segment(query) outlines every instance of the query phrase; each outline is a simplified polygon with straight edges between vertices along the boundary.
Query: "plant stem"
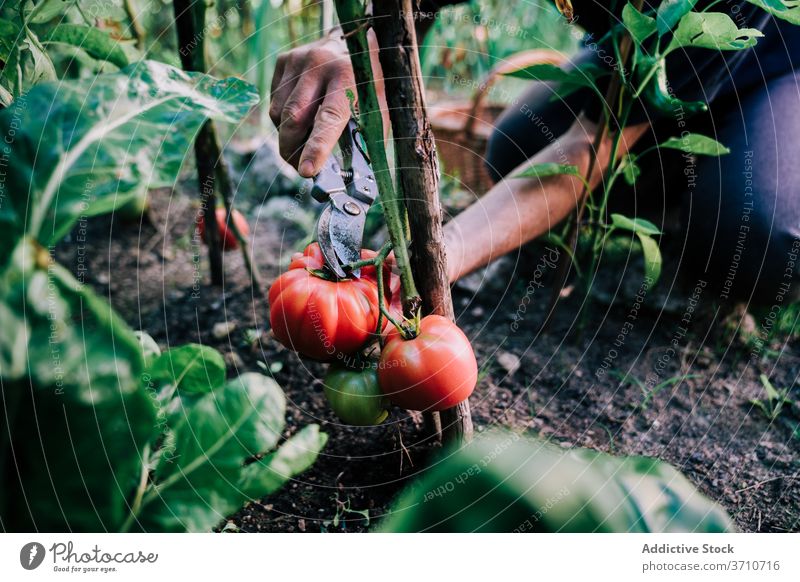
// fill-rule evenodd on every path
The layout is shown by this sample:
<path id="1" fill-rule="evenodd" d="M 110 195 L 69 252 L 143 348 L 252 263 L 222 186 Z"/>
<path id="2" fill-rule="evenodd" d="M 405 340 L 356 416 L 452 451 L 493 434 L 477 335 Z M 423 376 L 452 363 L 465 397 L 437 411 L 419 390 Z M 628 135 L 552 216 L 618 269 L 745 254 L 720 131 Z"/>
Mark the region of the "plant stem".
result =
<path id="1" fill-rule="evenodd" d="M 609 130 L 612 117 L 612 108 L 619 99 L 623 88 L 623 75 L 630 60 L 633 41 L 630 35 L 625 32 L 619 47 L 614 52 L 620 56 L 621 64 L 618 74 L 613 76 L 606 93 L 603 122 L 599 123 L 593 141 L 586 178 L 587 183 L 584 187 L 567 243 L 572 250 L 574 255 L 577 251 L 578 237 L 581 221 L 592 190 L 588 187 L 597 164 L 597 154 Z M 546 330 L 553 318 L 561 292 L 566 284 L 569 273 L 571 261 L 561 259 L 556 277 L 556 284 L 552 291 L 542 330 Z M 644 0 L 632 0 L 632 5 L 641 12 Z M 620 124 L 618 131 L 620 135 L 624 126 Z M 610 163 L 613 168 L 614 160 L 612 156 Z M 589 276 L 593 276 L 593 271 L 589 271 Z M 601 215 L 598 219 L 603 220 Z"/>
<path id="2" fill-rule="evenodd" d="M 216 196 L 214 159 L 214 133 L 212 120 L 207 120 L 201 127 L 196 137 L 194 145 L 200 191 L 201 219 L 205 227 L 205 236 L 208 249 L 212 284 L 219 286 L 223 284 L 224 277 L 220 234 L 216 220 Z M 174 0 L 173 7 L 178 40 L 178 47 L 183 70 L 206 73 L 204 34 L 199 34 L 204 28 L 206 7 L 204 0 Z"/>
<path id="3" fill-rule="evenodd" d="M 135 47 L 139 50 L 144 49 L 145 35 L 145 31 L 138 18 L 136 8 L 134 4 L 134 0 L 124 0 L 123 4 L 124 6 L 124 10 L 130 22 L 132 31 L 135 38 Z"/>
<path id="4" fill-rule="evenodd" d="M 121 526 L 120 534 L 128 531 L 141 510 L 143 498 L 148 484 L 149 469 L 148 467 L 150 455 L 150 444 L 144 446 L 141 459 L 142 467 L 139 483 L 128 516 Z"/>
<path id="5" fill-rule="evenodd" d="M 215 154 L 215 178 L 226 212 L 226 224 L 233 234 L 239 244 L 244 262 L 251 279 L 251 283 L 255 290 L 260 296 L 265 296 L 259 270 L 253 259 L 248 240 L 244 237 L 232 216 L 233 208 L 233 188 L 227 163 L 222 153 L 222 149 L 219 138 L 214 125 L 209 128 L 212 135 L 212 154 Z"/>
<path id="6" fill-rule="evenodd" d="M 410 317 L 417 311 L 421 302 L 413 277 L 410 265 L 405 230 L 405 208 L 395 189 L 385 149 L 383 120 L 373 74 L 367 33 L 368 20 L 364 5 L 358 0 L 335 0 L 336 8 L 349 51 L 358 93 L 359 123 L 374 172 L 381 199 L 387 227 L 394 250 L 402 285 L 403 309 L 405 314 Z"/>

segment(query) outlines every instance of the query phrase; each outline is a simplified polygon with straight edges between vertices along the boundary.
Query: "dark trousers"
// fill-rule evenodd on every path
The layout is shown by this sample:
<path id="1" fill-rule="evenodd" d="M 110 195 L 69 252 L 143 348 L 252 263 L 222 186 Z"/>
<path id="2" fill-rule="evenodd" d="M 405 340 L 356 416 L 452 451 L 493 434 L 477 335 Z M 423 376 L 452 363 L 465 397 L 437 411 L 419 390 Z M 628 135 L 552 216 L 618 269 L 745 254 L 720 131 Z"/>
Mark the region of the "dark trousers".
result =
<path id="1" fill-rule="evenodd" d="M 722 157 L 686 156 L 680 152 L 661 150 L 641 159 L 642 175 L 633 189 L 612 193 L 612 205 L 629 216 L 645 216 L 657 225 L 667 211 L 679 206 L 683 226 L 680 243 L 681 269 L 705 280 L 721 298 L 772 304 L 796 293 L 800 276 L 800 73 L 794 72 L 768 79 L 748 89 L 714 101 L 709 114 L 688 119 L 682 129 L 673 118 L 654 121 L 652 132 L 636 145 L 635 152 L 685 131 L 699 132 L 717 139 L 731 150 Z M 558 150 L 558 137 L 570 127 L 587 99 L 578 93 L 563 100 L 551 100 L 553 86 L 536 82 L 498 121 L 487 151 L 486 164 L 497 180 L 548 145 Z"/>

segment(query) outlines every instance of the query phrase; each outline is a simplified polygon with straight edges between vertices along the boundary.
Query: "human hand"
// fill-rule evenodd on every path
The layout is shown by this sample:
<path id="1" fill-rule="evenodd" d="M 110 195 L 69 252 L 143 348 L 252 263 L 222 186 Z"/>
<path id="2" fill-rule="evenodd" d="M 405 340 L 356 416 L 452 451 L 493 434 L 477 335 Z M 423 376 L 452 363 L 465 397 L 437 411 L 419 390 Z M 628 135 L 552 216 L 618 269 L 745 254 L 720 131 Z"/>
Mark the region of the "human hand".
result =
<path id="1" fill-rule="evenodd" d="M 282 157 L 297 168 L 302 177 L 311 177 L 318 173 L 322 164 L 330 155 L 350 117 L 350 103 L 347 93 L 349 89 L 355 95 L 355 82 L 351 64 L 345 42 L 340 38 L 331 36 L 319 41 L 290 50 L 278 57 L 272 82 L 269 114 L 279 131 L 279 151 Z M 369 31 L 372 66 L 380 101 L 384 103 L 383 79 L 377 55 L 377 44 L 373 32 Z"/>

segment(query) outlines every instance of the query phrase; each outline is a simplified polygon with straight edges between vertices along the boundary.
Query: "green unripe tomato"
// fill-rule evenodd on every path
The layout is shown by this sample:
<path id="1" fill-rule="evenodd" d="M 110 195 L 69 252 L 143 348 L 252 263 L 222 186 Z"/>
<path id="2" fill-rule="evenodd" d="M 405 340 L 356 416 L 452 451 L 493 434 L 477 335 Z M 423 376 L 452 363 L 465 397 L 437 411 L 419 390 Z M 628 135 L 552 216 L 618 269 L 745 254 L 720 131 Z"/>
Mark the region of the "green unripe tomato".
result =
<path id="1" fill-rule="evenodd" d="M 331 408 L 344 423 L 359 426 L 369 426 L 381 424 L 388 416 L 388 407 L 391 405 L 378 386 L 377 371 L 375 367 L 368 367 L 364 369 L 350 369 L 332 365 L 324 380 L 324 391 Z"/>

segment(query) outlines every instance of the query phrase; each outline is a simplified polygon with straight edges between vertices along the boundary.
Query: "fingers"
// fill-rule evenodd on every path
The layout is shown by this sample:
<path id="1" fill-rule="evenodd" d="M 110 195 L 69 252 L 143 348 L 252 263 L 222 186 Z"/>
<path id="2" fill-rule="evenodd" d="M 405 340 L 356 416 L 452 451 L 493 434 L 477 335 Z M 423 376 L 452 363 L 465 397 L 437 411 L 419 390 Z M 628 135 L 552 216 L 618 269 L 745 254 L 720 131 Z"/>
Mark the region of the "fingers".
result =
<path id="1" fill-rule="evenodd" d="M 287 99 L 281 113 L 281 119 L 279 127 L 279 149 L 281 156 L 293 165 L 297 166 L 302 147 L 312 129 L 314 118 L 326 88 L 326 80 L 320 75 L 306 70 Z"/>
<path id="2" fill-rule="evenodd" d="M 286 100 L 293 91 L 300 77 L 300 72 L 299 64 L 293 53 L 287 53 L 279 56 L 277 62 L 271 85 L 269 114 L 270 118 L 277 128 L 280 130 L 282 113 Z"/>
<path id="3" fill-rule="evenodd" d="M 346 94 L 347 87 L 341 83 L 336 86 L 329 86 L 328 91 L 316 115 L 311 133 L 301 154 L 298 171 L 302 177 L 312 177 L 317 173 L 324 162 L 330 155 L 340 136 L 347 125 L 350 115 L 349 101 Z"/>
<path id="4" fill-rule="evenodd" d="M 325 158 L 330 154 L 349 118 L 349 104 L 345 90 L 355 85 L 349 59 L 341 44 L 328 41 L 293 50 L 279 57 L 273 77 L 269 114 L 279 131 L 279 150 L 282 157 L 298 168 L 301 175 L 312 176 L 318 172 Z M 304 162 L 302 169 L 297 167 Z"/>

